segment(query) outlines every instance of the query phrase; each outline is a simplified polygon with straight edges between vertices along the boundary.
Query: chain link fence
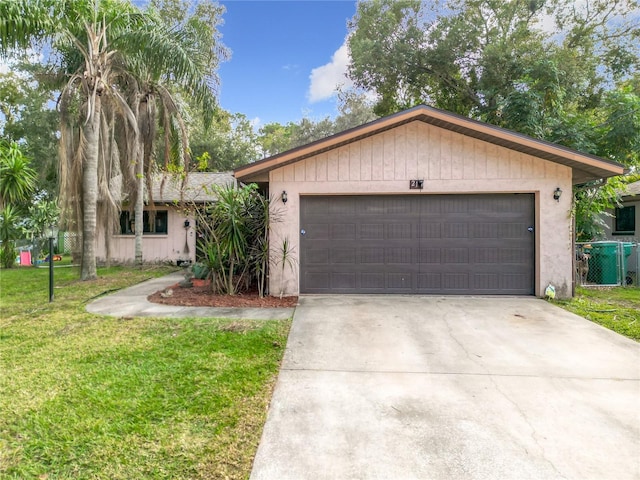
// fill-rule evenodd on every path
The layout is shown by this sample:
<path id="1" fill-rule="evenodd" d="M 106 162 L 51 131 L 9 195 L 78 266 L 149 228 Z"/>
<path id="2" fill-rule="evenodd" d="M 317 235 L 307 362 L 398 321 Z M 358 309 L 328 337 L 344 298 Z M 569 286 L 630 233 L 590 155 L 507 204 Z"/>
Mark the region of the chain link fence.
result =
<path id="1" fill-rule="evenodd" d="M 640 258 L 639 250 L 640 244 L 631 242 L 603 241 L 596 242 L 582 242 L 576 244 L 575 272 L 577 285 L 584 286 L 639 286 Z"/>

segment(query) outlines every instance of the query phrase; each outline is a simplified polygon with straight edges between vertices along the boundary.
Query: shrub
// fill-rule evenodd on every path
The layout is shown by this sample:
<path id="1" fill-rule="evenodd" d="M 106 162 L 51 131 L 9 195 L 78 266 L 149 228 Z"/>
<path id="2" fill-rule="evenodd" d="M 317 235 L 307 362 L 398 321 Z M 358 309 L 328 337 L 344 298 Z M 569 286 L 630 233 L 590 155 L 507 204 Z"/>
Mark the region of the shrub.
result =
<path id="1" fill-rule="evenodd" d="M 197 218 L 200 237 L 197 252 L 200 261 L 208 267 L 212 281 L 212 288 L 214 292 L 234 295 L 256 283 L 260 296 L 265 296 L 267 283 L 269 250 L 269 222 L 274 220 L 275 214 L 272 210 L 270 201 L 259 192 L 257 185 L 252 184 L 238 188 L 231 186 L 214 186 L 210 189 L 217 196 L 217 202 L 203 209 L 194 209 Z"/>

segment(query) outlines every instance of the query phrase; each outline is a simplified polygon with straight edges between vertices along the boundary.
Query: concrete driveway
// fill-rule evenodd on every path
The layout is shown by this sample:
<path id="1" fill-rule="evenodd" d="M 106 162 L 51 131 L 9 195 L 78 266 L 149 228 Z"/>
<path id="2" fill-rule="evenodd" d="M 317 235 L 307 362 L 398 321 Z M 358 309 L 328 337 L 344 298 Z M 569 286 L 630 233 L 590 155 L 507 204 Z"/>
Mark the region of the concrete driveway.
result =
<path id="1" fill-rule="evenodd" d="M 640 345 L 536 298 L 496 298 L 373 296 L 315 297 L 302 297 L 296 310 L 284 360 L 251 476 L 252 480 L 265 479 L 640 479 Z"/>

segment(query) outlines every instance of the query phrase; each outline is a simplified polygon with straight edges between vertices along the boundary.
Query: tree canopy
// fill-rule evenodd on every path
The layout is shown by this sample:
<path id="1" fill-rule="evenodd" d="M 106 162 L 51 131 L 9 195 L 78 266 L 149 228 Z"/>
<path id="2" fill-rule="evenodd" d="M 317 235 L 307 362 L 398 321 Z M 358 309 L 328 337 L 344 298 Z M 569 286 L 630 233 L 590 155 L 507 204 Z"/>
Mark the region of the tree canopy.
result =
<path id="1" fill-rule="evenodd" d="M 423 103 L 592 153 L 610 154 L 623 163 L 634 162 L 632 148 L 620 152 L 622 138 L 630 148 L 637 142 L 638 130 L 617 121 L 622 118 L 629 119 L 639 93 L 637 79 L 640 63 L 640 10 L 634 0 L 589 0 L 577 3 L 566 0 L 535 1 L 459 0 L 433 4 L 414 0 L 376 0 L 358 3 L 357 13 L 351 24 L 349 43 L 352 59 L 350 74 L 357 86 L 377 93 L 376 114 L 385 115 Z"/>
<path id="2" fill-rule="evenodd" d="M 138 180 L 144 173 L 144 161 L 151 163 L 154 131 L 160 119 L 152 115 L 158 98 L 167 157 L 183 160 L 188 149 L 186 131 L 181 126 L 178 104 L 170 93 L 171 86 L 176 86 L 206 113 L 215 107 L 213 67 L 217 65 L 216 41 L 211 36 L 216 24 L 207 29 L 199 18 L 172 25 L 163 22 L 158 12 L 176 2 L 155 2 L 151 9 L 142 11 L 128 0 L 10 0 L 0 3 L 0 55 L 5 56 L 16 50 L 23 50 L 45 42 L 54 54 L 51 58 L 61 81 L 59 97 L 61 145 L 60 174 L 62 205 L 68 228 L 82 232 L 82 279 L 90 279 L 96 276 L 95 241 L 98 218 L 102 221 L 105 233 L 111 231 L 117 222 L 122 192 L 115 185 L 133 186 L 140 199 L 142 189 Z"/>
<path id="3" fill-rule="evenodd" d="M 356 86 L 377 95 L 375 113 L 384 116 L 422 103 L 620 162 L 636 172 L 640 167 L 640 8 L 635 0 L 586 0 L 580 3 L 569 0 L 450 0 L 446 2 L 422 2 L 418 0 L 373 0 L 359 2 L 356 14 L 350 24 L 349 45 L 352 59 L 349 74 Z M 578 235 L 589 239 L 599 232 L 596 219 L 603 210 L 614 206 L 622 185 L 617 179 L 601 190 L 602 182 L 578 186 L 576 192 Z"/>

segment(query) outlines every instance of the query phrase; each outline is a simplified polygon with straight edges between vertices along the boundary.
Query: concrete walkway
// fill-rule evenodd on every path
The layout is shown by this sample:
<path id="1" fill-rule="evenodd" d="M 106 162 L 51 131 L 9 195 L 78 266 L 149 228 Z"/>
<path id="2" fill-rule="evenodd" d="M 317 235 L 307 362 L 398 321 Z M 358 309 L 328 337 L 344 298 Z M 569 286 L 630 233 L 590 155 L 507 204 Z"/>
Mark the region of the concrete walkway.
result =
<path id="1" fill-rule="evenodd" d="M 418 479 L 594 479 L 640 480 L 640 344 L 536 298 L 497 298 L 386 296 L 300 297 L 282 365 L 251 476 L 251 480 Z"/>
<path id="2" fill-rule="evenodd" d="M 293 315 L 295 308 L 230 308 L 208 307 L 189 307 L 165 305 L 148 302 L 147 296 L 175 284 L 184 279 L 182 273 L 176 272 L 169 275 L 149 280 L 106 296 L 97 299 L 87 305 L 87 310 L 91 313 L 120 317 L 166 317 L 175 318 L 198 317 L 240 319 L 273 320 L 288 319 Z"/>

